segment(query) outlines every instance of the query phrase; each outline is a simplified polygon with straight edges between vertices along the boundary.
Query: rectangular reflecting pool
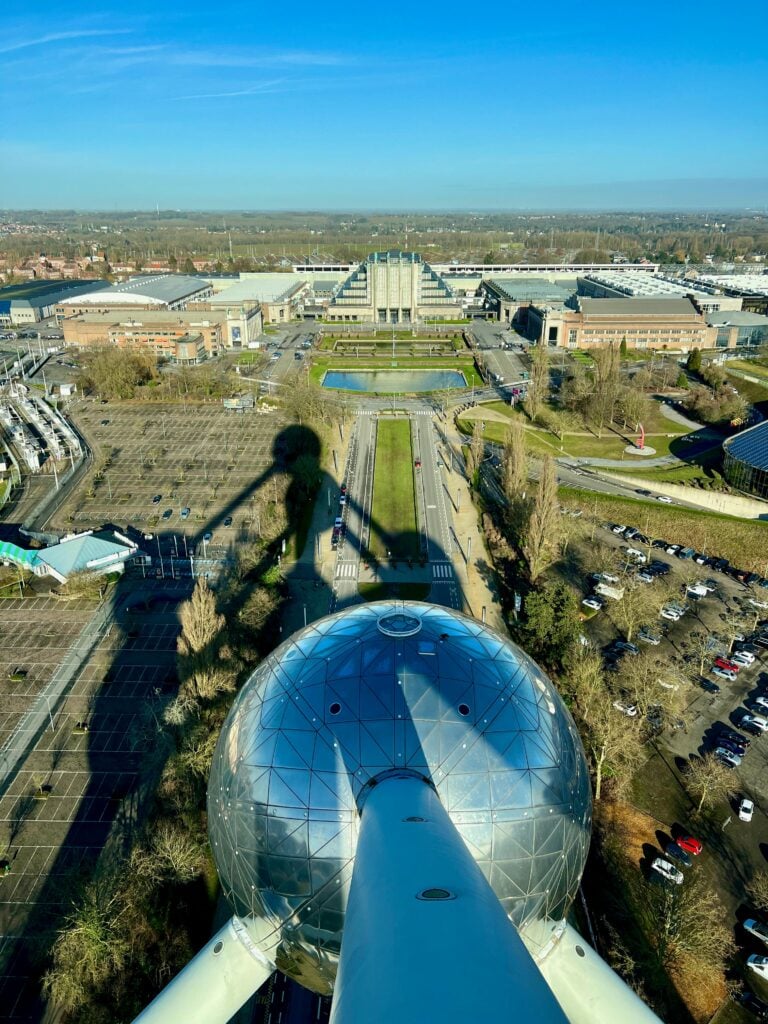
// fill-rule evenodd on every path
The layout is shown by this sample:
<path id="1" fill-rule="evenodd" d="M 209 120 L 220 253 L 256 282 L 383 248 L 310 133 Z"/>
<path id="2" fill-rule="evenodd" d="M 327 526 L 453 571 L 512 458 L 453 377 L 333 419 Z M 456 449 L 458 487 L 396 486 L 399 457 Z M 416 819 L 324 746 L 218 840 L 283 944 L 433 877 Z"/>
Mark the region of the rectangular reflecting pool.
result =
<path id="1" fill-rule="evenodd" d="M 396 394 L 394 393 L 415 393 L 467 387 L 467 382 L 463 373 L 455 370 L 438 369 L 428 370 L 327 370 L 321 384 L 325 388 L 359 392 Z"/>

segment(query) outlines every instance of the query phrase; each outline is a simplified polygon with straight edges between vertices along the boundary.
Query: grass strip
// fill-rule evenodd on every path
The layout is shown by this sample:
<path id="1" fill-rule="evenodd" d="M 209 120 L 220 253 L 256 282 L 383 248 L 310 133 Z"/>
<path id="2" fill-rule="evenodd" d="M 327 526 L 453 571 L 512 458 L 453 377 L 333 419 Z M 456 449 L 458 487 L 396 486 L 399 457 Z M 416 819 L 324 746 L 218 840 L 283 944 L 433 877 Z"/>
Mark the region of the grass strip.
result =
<path id="1" fill-rule="evenodd" d="M 378 424 L 372 510 L 371 548 L 375 556 L 382 561 L 387 559 L 387 550 L 396 558 L 417 558 L 419 553 L 419 542 L 416 519 L 413 463 L 410 420 L 381 419 Z"/>

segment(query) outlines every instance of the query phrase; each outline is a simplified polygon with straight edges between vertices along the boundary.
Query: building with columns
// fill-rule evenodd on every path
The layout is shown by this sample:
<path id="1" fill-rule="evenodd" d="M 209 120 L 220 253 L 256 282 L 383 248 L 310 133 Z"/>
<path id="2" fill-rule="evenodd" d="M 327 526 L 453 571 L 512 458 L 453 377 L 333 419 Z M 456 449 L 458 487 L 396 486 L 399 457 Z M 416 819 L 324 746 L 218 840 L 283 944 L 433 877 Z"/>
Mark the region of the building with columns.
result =
<path id="1" fill-rule="evenodd" d="M 391 250 L 371 253 L 346 279 L 328 306 L 327 317 L 328 321 L 369 322 L 381 324 L 409 324 L 432 319 L 443 320 L 460 319 L 463 315 L 462 304 L 445 281 L 418 253 Z"/>

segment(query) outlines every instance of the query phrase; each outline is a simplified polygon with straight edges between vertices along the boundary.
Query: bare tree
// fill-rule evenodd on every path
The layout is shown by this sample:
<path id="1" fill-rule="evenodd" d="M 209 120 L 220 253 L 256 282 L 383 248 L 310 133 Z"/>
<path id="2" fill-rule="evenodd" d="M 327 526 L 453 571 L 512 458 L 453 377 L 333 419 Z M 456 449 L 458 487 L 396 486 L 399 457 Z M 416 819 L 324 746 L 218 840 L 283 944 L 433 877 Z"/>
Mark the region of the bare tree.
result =
<path id="1" fill-rule="evenodd" d="M 511 421 L 505 440 L 502 473 L 504 492 L 508 501 L 512 502 L 518 500 L 527 487 L 528 483 L 528 461 L 525 446 L 525 426 L 520 416 L 514 416 Z"/>
<path id="2" fill-rule="evenodd" d="M 482 462 L 484 454 L 484 448 L 483 425 L 481 419 L 475 419 L 473 426 L 472 437 L 470 447 L 471 454 L 473 461 L 473 469 L 478 471 Z"/>
<path id="3" fill-rule="evenodd" d="M 190 881 L 200 873 L 203 863 L 203 848 L 197 838 L 179 824 L 169 821 L 163 821 L 153 829 L 148 845 L 136 847 L 132 852 L 131 863 L 137 873 L 156 882 L 171 881 L 184 883 Z"/>
<path id="4" fill-rule="evenodd" d="M 541 342 L 534 347 L 532 360 L 530 380 L 525 401 L 525 406 L 531 421 L 536 421 L 540 414 L 549 395 L 549 355 L 545 341 Z"/>
<path id="5" fill-rule="evenodd" d="M 649 895 L 649 909 L 652 913 L 654 942 L 658 959 L 668 968 L 685 969 L 688 974 L 703 975 L 722 970 L 734 950 L 732 929 L 728 925 L 724 906 L 704 874 L 693 873 L 686 877 L 685 885 L 669 887 L 654 887 L 653 893 Z"/>
<path id="6" fill-rule="evenodd" d="M 698 801 L 697 812 L 701 812 L 705 806 L 710 805 L 723 796 L 729 791 L 732 779 L 731 771 L 712 753 L 705 753 L 702 757 L 691 760 L 686 767 L 684 775 L 684 784 L 694 798 Z"/>
<path id="7" fill-rule="evenodd" d="M 616 787 L 620 789 L 628 784 L 644 757 L 643 747 L 637 724 L 614 708 L 608 699 L 594 705 L 587 726 L 587 746 L 591 755 L 595 779 L 594 786 L 594 800 L 600 801 L 604 774 L 609 770 Z"/>
<path id="8" fill-rule="evenodd" d="M 530 579 L 533 583 L 552 562 L 556 556 L 559 538 L 559 511 L 557 485 L 554 462 L 550 456 L 545 456 L 542 461 L 538 485 L 531 514 L 526 528 L 522 547 L 528 566 Z"/>
<path id="9" fill-rule="evenodd" d="M 756 873 L 748 884 L 747 889 L 752 900 L 757 909 L 763 912 L 768 912 L 768 871 L 763 870 Z"/>
<path id="10" fill-rule="evenodd" d="M 594 420 L 598 429 L 598 435 L 601 436 L 603 427 L 611 422 L 614 415 L 620 381 L 620 353 L 614 343 L 610 342 L 606 347 L 596 348 L 591 352 L 594 362 L 594 376 L 595 392 L 593 401 L 590 405 L 590 414 L 589 418 Z"/>
<path id="11" fill-rule="evenodd" d="M 235 676 L 220 655 L 225 636 L 225 617 L 217 612 L 215 597 L 204 579 L 199 579 L 190 599 L 182 605 L 180 617 L 182 630 L 177 642 L 181 695 L 207 700 L 219 693 L 234 689 Z"/>

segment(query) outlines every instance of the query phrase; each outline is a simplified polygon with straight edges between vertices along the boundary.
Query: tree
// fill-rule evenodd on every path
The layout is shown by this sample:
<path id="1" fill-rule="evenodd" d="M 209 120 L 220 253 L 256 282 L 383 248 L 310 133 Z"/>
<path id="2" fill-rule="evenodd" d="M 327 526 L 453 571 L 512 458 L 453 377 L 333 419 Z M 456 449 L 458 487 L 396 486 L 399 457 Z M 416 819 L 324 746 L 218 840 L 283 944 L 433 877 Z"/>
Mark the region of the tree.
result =
<path id="1" fill-rule="evenodd" d="M 549 354 L 545 343 L 541 342 L 534 348 L 531 367 L 531 374 L 525 401 L 526 410 L 531 420 L 536 422 L 549 396 Z"/>
<path id="2" fill-rule="evenodd" d="M 636 723 L 613 707 L 609 699 L 595 704 L 589 721 L 585 723 L 587 732 L 586 745 L 591 756 L 595 778 L 594 797 L 596 802 L 601 799 L 603 779 L 609 774 L 619 790 L 627 785 L 644 757 L 644 750 Z"/>
<path id="3" fill-rule="evenodd" d="M 732 778 L 731 771 L 713 753 L 706 753 L 700 757 L 694 758 L 687 764 L 683 777 L 684 784 L 694 799 L 698 801 L 696 810 L 698 814 L 707 806 L 726 795 L 729 790 Z"/>
<path id="4" fill-rule="evenodd" d="M 193 274 L 197 271 L 191 259 L 192 258 L 187 257 L 184 261 L 182 268 L 184 274 Z M 216 265 L 222 269 L 221 264 Z M 220 270 L 216 271 L 220 273 Z"/>
<path id="5" fill-rule="evenodd" d="M 52 965 L 43 978 L 43 990 L 63 1014 L 72 1015 L 85 1005 L 93 992 L 122 970 L 130 953 L 130 944 L 115 923 L 127 910 L 126 893 L 115 876 L 100 874 L 86 884 L 80 897 L 67 915 L 52 947 Z"/>
<path id="6" fill-rule="evenodd" d="M 734 642 L 749 633 L 752 625 L 752 617 L 745 614 L 744 609 L 735 603 L 729 603 L 720 614 L 720 618 L 723 625 L 723 630 L 728 647 L 727 653 L 731 652 Z"/>
<path id="7" fill-rule="evenodd" d="M 627 358 L 627 343 L 626 336 L 623 336 L 620 345 L 620 356 L 623 361 Z"/>
<path id="8" fill-rule="evenodd" d="M 756 873 L 748 884 L 747 889 L 752 900 L 756 908 L 764 913 L 768 911 L 768 871 L 763 870 Z"/>
<path id="9" fill-rule="evenodd" d="M 589 723 L 592 719 L 594 710 L 598 704 L 610 703 L 610 696 L 605 679 L 603 658 L 597 651 L 580 646 L 576 655 L 570 662 L 562 683 L 565 695 L 570 698 L 570 705 L 576 718 L 582 722 Z"/>
<path id="10" fill-rule="evenodd" d="M 668 969 L 680 969 L 702 976 L 713 971 L 722 971 L 734 950 L 732 929 L 728 926 L 726 910 L 705 876 L 700 873 L 691 873 L 686 878 L 684 886 L 654 886 L 645 892 L 648 903 L 647 912 L 653 923 L 651 931 L 657 958 Z"/>
<path id="11" fill-rule="evenodd" d="M 676 380 L 675 386 L 680 389 L 688 390 L 690 386 L 688 378 L 685 372 L 681 369 Z"/>
<path id="12" fill-rule="evenodd" d="M 594 379 L 595 389 L 594 400 L 590 407 L 591 413 L 590 417 L 596 423 L 599 437 L 606 423 L 610 424 L 613 418 L 620 382 L 620 358 L 618 350 L 612 341 L 606 347 L 593 349 L 592 354 L 594 365 Z"/>
<path id="13" fill-rule="evenodd" d="M 621 581 L 620 587 L 623 591 L 623 597 L 611 603 L 611 615 L 627 641 L 631 641 L 635 631 L 649 616 L 649 587 L 633 576 L 625 576 Z"/>
<path id="14" fill-rule="evenodd" d="M 137 846 L 132 853 L 131 864 L 138 873 L 156 883 L 165 882 L 187 883 L 200 874 L 204 861 L 204 852 L 203 847 L 197 838 L 180 824 L 172 821 L 163 821 L 153 828 L 147 845 Z"/>
<path id="15" fill-rule="evenodd" d="M 701 351 L 695 347 L 689 354 L 686 361 L 686 367 L 691 373 L 700 374 L 702 363 Z"/>
<path id="16" fill-rule="evenodd" d="M 514 416 L 511 421 L 505 440 L 502 468 L 502 477 L 505 496 L 510 503 L 517 501 L 528 484 L 528 461 L 525 446 L 525 426 L 520 416 Z"/>
<path id="17" fill-rule="evenodd" d="M 523 646 L 536 658 L 556 667 L 566 665 L 573 655 L 581 630 L 578 601 L 570 586 L 560 581 L 549 581 L 540 590 L 529 593 L 525 600 L 525 622 L 522 628 Z"/>
<path id="18" fill-rule="evenodd" d="M 209 700 L 218 693 L 234 690 L 235 678 L 222 657 L 225 634 L 225 618 L 216 611 L 216 600 L 205 579 L 201 578 L 197 583 L 190 599 L 180 607 L 181 633 L 177 642 L 180 684 L 180 694 L 200 700 Z"/>
<path id="19" fill-rule="evenodd" d="M 524 532 L 522 550 L 528 564 L 529 575 L 531 582 L 535 582 L 543 571 L 552 563 L 557 552 L 559 532 L 559 511 L 557 485 L 554 461 L 551 456 L 545 456 L 542 461 L 538 485 L 534 499 L 533 508 Z"/>
<path id="20" fill-rule="evenodd" d="M 83 357 L 80 379 L 81 386 L 88 392 L 94 392 L 103 397 L 123 399 L 131 398 L 139 386 L 157 377 L 157 363 L 155 358 L 150 352 L 143 350 L 103 345 L 87 350 Z"/>
<path id="21" fill-rule="evenodd" d="M 701 630 L 690 630 L 681 645 L 686 653 L 686 657 L 691 659 L 699 676 L 703 675 L 707 663 L 711 661 L 715 654 L 708 634 Z"/>

